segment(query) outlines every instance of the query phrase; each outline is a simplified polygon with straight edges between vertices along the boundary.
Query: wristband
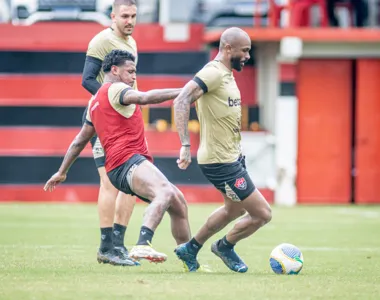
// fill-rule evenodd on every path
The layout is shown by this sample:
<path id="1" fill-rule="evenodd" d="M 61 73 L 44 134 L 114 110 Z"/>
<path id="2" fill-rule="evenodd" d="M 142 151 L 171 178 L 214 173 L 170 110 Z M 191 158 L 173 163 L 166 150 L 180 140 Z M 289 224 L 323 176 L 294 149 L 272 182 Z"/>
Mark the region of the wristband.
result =
<path id="1" fill-rule="evenodd" d="M 188 144 L 182 144 L 182 147 L 190 147 L 192 145 Z"/>

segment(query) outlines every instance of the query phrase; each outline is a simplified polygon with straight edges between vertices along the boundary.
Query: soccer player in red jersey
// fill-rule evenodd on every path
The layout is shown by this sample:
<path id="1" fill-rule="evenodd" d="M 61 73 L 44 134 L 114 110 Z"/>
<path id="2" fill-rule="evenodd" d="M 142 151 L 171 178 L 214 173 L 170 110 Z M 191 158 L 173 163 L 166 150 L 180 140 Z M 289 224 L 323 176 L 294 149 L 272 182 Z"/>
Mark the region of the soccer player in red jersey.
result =
<path id="1" fill-rule="evenodd" d="M 89 104 L 86 120 L 80 131 L 71 144 L 58 171 L 49 179 L 44 187 L 45 191 L 53 191 L 57 185 L 65 180 L 70 167 L 93 136 L 97 133 L 106 155 L 105 169 L 112 184 L 119 190 L 127 194 L 136 195 L 149 204 L 144 215 L 143 223 L 137 244 L 131 249 L 129 256 L 137 260 L 145 259 L 155 262 L 163 262 L 167 259 L 166 255 L 153 249 L 151 243 L 155 231 L 167 210 L 171 218 L 173 236 L 178 244 L 186 242 L 190 239 L 190 229 L 188 219 L 187 205 L 182 193 L 153 165 L 151 155 L 149 154 L 144 132 L 144 123 L 139 105 L 159 103 L 178 97 L 181 89 L 165 89 L 142 92 L 133 89 L 132 87 L 136 79 L 135 57 L 130 53 L 122 50 L 114 50 L 105 57 L 103 64 L 103 70 L 105 74 L 105 79 L 103 84 Z M 98 261 L 110 263 L 116 265 L 131 265 L 114 248 L 112 240 L 112 230 L 102 232 L 102 244 L 98 252 Z"/>

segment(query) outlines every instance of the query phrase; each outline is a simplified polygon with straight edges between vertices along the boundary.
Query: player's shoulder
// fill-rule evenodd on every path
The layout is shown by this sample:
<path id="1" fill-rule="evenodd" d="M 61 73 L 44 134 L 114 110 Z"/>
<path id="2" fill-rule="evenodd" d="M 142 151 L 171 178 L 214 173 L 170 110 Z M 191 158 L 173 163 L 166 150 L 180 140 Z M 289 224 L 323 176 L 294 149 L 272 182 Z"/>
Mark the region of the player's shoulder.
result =
<path id="1" fill-rule="evenodd" d="M 113 87 L 122 87 L 131 88 L 129 85 L 123 82 L 115 82 L 110 85 Z"/>
<path id="2" fill-rule="evenodd" d="M 203 68 L 213 68 L 218 70 L 220 69 L 220 65 L 219 67 L 220 63 L 219 62 L 215 60 L 212 60 L 210 61 L 206 64 L 205 64 Z"/>
<path id="3" fill-rule="evenodd" d="M 205 78 L 203 79 L 209 78 L 207 79 L 212 79 L 212 81 L 215 81 L 222 78 L 224 74 L 223 72 L 223 68 L 220 67 L 221 63 L 217 61 L 214 60 L 209 62 L 196 74 L 196 77 Z"/>
<path id="4" fill-rule="evenodd" d="M 122 102 L 125 94 L 130 90 L 132 90 L 132 88 L 128 85 L 122 82 L 111 83 L 109 90 L 108 91 L 108 97 L 109 101 L 115 105 L 119 106 Z"/>
<path id="5" fill-rule="evenodd" d="M 215 60 L 213 60 L 204 65 L 204 67 L 199 71 L 203 71 L 208 73 L 212 73 L 216 75 L 217 74 L 221 74 L 223 73 L 223 69 L 220 62 Z"/>
<path id="6" fill-rule="evenodd" d="M 97 44 L 102 43 L 106 41 L 111 39 L 112 37 L 112 30 L 109 28 L 107 28 L 101 31 L 93 37 L 89 43 L 89 46 L 94 46 Z"/>
<path id="7" fill-rule="evenodd" d="M 125 83 L 123 82 L 114 82 L 116 83 L 112 83 L 109 88 L 109 91 L 113 92 L 116 91 L 114 92 L 121 91 L 127 89 L 132 89 L 132 87 L 131 87 Z"/>
<path id="8" fill-rule="evenodd" d="M 135 47 L 137 46 L 136 40 L 130 35 L 129 37 L 128 35 L 128 42 Z"/>

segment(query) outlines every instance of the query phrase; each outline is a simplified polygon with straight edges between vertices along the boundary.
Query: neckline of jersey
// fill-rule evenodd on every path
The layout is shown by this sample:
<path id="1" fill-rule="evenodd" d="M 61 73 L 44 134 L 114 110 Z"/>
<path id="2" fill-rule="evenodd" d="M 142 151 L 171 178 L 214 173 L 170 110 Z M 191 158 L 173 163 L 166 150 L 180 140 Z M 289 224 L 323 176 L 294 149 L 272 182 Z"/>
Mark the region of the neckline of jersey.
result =
<path id="1" fill-rule="evenodd" d="M 128 35 L 127 39 L 124 39 L 117 35 L 112 27 L 110 26 L 109 28 L 111 31 L 113 35 L 114 35 L 119 39 L 124 42 L 129 42 L 129 38 L 130 38 Z"/>
<path id="2" fill-rule="evenodd" d="M 232 70 L 228 69 L 220 60 L 216 60 L 216 59 L 213 61 L 220 63 L 227 72 L 232 73 Z"/>

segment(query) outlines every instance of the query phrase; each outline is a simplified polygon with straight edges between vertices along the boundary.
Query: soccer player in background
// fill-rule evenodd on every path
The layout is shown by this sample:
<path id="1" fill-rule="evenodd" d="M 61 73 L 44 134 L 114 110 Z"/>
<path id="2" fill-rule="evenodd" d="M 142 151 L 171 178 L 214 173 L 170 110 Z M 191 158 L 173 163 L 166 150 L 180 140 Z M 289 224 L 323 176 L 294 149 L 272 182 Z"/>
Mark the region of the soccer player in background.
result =
<path id="1" fill-rule="evenodd" d="M 137 65 L 137 47 L 132 35 L 136 21 L 137 8 L 135 0 L 114 0 L 113 7 L 111 15 L 112 19 L 112 26 L 98 33 L 90 42 L 88 47 L 82 79 L 82 86 L 93 95 L 95 95 L 103 82 L 104 78 L 104 73 L 101 68 L 104 57 L 114 49 L 121 49 L 131 52 L 136 58 Z M 124 244 L 125 232 L 131 216 L 136 200 L 136 196 L 127 195 L 119 191 L 112 185 L 107 176 L 105 168 L 105 157 L 103 148 L 96 134 L 91 140 L 93 155 L 100 178 L 100 185 L 98 199 L 98 208 L 101 236 L 101 240 L 100 251 L 104 252 L 103 239 L 105 232 L 112 231 L 115 249 L 121 255 L 128 260 L 128 251 Z M 85 120 L 86 110 L 83 116 L 83 123 Z M 137 89 L 136 81 L 133 88 Z M 108 259 L 100 262 L 106 263 Z"/>
<path id="2" fill-rule="evenodd" d="M 197 260 L 197 254 L 207 240 L 237 218 L 244 215 L 224 237 L 212 244 L 211 251 L 224 261 L 227 267 L 234 271 L 243 273 L 249 270 L 247 266 L 234 250 L 235 245 L 241 240 L 249 236 L 271 220 L 271 209 L 265 198 L 254 185 L 246 170 L 245 162 L 241 150 L 240 142 L 241 138 L 241 97 L 239 89 L 234 78 L 232 70 L 241 71 L 245 63 L 250 57 L 251 41 L 247 33 L 238 28 L 229 28 L 223 32 L 220 41 L 219 52 L 215 59 L 204 66 L 185 86 L 174 102 L 175 123 L 182 145 L 179 158 L 177 162 L 180 169 L 186 169 L 191 162 L 190 143 L 188 128 L 190 105 L 196 101 L 196 109 L 200 124 L 200 144 L 197 155 L 198 164 L 206 178 L 221 192 L 224 199 L 224 205 L 213 212 L 195 236 L 188 242 L 177 247 L 175 251 L 179 259 L 183 261 L 190 271 L 196 271 L 199 267 Z"/>
<path id="3" fill-rule="evenodd" d="M 50 178 L 44 187 L 45 191 L 53 191 L 57 184 L 66 180 L 66 175 L 70 167 L 96 132 L 106 154 L 105 168 L 110 181 L 118 190 L 131 195 L 136 195 L 149 203 L 144 215 L 143 223 L 137 244 L 131 250 L 129 254 L 135 260 L 145 259 L 155 262 L 164 262 L 168 257 L 152 248 L 151 243 L 155 231 L 167 210 L 171 220 L 172 233 L 178 245 L 187 241 L 191 238 L 186 201 L 183 195 L 152 163 L 152 158 L 148 151 L 144 131 L 144 123 L 139 105 L 159 103 L 172 99 L 179 95 L 181 89 L 171 89 L 153 90 L 146 92 L 140 92 L 132 88 L 136 79 L 136 68 L 133 55 L 126 51 L 114 50 L 103 60 L 103 70 L 105 74 L 104 83 L 97 93 L 90 101 L 85 121 L 80 132 L 70 146 L 57 173 Z M 98 253 L 98 260 L 119 265 L 131 265 L 114 249 L 111 228 L 110 230 L 101 232 L 106 236 L 102 241 L 102 246 Z"/>

